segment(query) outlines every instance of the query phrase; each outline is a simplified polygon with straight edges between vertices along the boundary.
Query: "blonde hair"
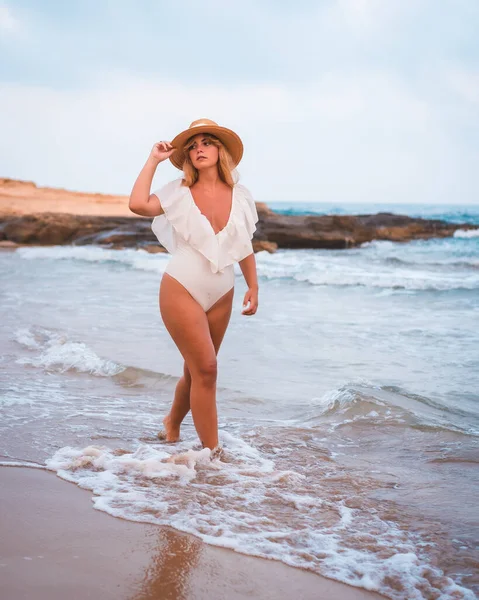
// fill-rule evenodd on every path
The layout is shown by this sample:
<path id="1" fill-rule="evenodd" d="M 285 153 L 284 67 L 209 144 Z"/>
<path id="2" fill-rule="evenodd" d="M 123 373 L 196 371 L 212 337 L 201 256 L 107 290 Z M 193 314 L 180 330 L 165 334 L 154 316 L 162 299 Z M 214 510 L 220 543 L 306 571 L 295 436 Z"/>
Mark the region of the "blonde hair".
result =
<path id="1" fill-rule="evenodd" d="M 219 178 L 230 187 L 233 187 L 236 183 L 233 164 L 231 156 L 226 147 L 217 137 L 206 132 L 204 135 L 218 148 L 219 154 L 217 166 Z M 183 181 L 184 185 L 191 187 L 198 179 L 198 171 L 192 164 L 189 154 L 190 147 L 195 136 L 191 136 L 186 142 L 183 147 L 184 162 L 183 167 L 184 176 Z"/>

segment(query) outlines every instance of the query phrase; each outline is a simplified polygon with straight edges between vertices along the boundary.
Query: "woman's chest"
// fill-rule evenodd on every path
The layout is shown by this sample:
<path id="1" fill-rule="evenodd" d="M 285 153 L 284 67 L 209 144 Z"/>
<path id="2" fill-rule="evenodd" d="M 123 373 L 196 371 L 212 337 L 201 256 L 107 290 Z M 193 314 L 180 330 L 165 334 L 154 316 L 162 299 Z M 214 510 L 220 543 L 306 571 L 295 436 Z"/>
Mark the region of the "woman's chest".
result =
<path id="1" fill-rule="evenodd" d="M 198 190 L 192 191 L 193 201 L 198 209 L 209 221 L 215 233 L 221 231 L 228 223 L 232 208 L 232 189 L 223 189 L 212 194 Z"/>

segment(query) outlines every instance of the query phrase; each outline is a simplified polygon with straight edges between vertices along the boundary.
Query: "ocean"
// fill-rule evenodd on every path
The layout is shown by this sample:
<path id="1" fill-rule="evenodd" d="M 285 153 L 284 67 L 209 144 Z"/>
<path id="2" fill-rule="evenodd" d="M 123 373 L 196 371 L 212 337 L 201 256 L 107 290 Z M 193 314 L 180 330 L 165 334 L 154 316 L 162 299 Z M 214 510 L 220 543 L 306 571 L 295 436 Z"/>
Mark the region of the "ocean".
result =
<path id="1" fill-rule="evenodd" d="M 220 439 L 225 451 L 224 461 L 208 461 L 208 450 L 201 449 L 189 414 L 182 428 L 182 440 L 175 444 L 162 443 L 156 438 L 182 369 L 182 359 L 162 324 L 158 306 L 158 286 L 169 256 L 130 249 L 112 250 L 96 246 L 26 247 L 0 252 L 0 302 L 2 309 L 0 348 L 0 464 L 48 469 L 92 492 L 95 508 L 121 518 L 165 525 L 194 534 L 207 543 L 273 559 L 397 599 L 474 599 L 479 589 L 478 510 L 479 456 L 479 231 L 458 231 L 452 238 L 404 243 L 375 241 L 347 250 L 284 250 L 256 255 L 260 288 L 258 313 L 251 318 L 240 315 L 245 286 L 238 265 L 233 314 L 219 356 L 218 403 Z M 479 206 L 286 204 L 272 202 L 271 209 L 286 214 L 363 214 L 387 211 L 479 225 Z"/>

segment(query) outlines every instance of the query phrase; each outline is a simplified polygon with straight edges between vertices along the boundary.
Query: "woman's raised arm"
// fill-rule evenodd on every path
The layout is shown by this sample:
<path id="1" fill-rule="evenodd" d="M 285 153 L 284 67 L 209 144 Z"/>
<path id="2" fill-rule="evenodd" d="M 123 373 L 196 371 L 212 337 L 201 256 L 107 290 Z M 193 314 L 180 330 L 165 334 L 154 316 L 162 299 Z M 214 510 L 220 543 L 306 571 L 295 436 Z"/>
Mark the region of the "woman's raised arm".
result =
<path id="1" fill-rule="evenodd" d="M 139 175 L 136 180 L 131 192 L 129 200 L 129 209 L 134 213 L 143 216 L 153 217 L 163 214 L 163 210 L 159 199 L 155 194 L 150 194 L 151 184 L 158 165 L 169 157 L 175 151 L 169 142 L 159 142 L 154 145 L 148 158 Z"/>

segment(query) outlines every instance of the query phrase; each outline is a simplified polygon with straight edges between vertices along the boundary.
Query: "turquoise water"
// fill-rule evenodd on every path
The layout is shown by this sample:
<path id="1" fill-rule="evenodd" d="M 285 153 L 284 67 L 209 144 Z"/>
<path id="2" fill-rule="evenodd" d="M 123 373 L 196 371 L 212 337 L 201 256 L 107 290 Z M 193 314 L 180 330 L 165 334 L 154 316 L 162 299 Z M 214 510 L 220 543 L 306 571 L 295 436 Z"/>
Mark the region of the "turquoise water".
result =
<path id="1" fill-rule="evenodd" d="M 479 224 L 479 205 L 443 204 L 445 205 L 420 204 L 354 203 L 345 204 L 323 203 L 299 203 L 275 202 L 267 204 L 271 209 L 282 214 L 310 215 L 333 214 L 343 215 L 348 214 L 374 214 L 380 212 L 388 212 L 416 217 L 440 219 L 455 223 L 462 223 Z"/>

